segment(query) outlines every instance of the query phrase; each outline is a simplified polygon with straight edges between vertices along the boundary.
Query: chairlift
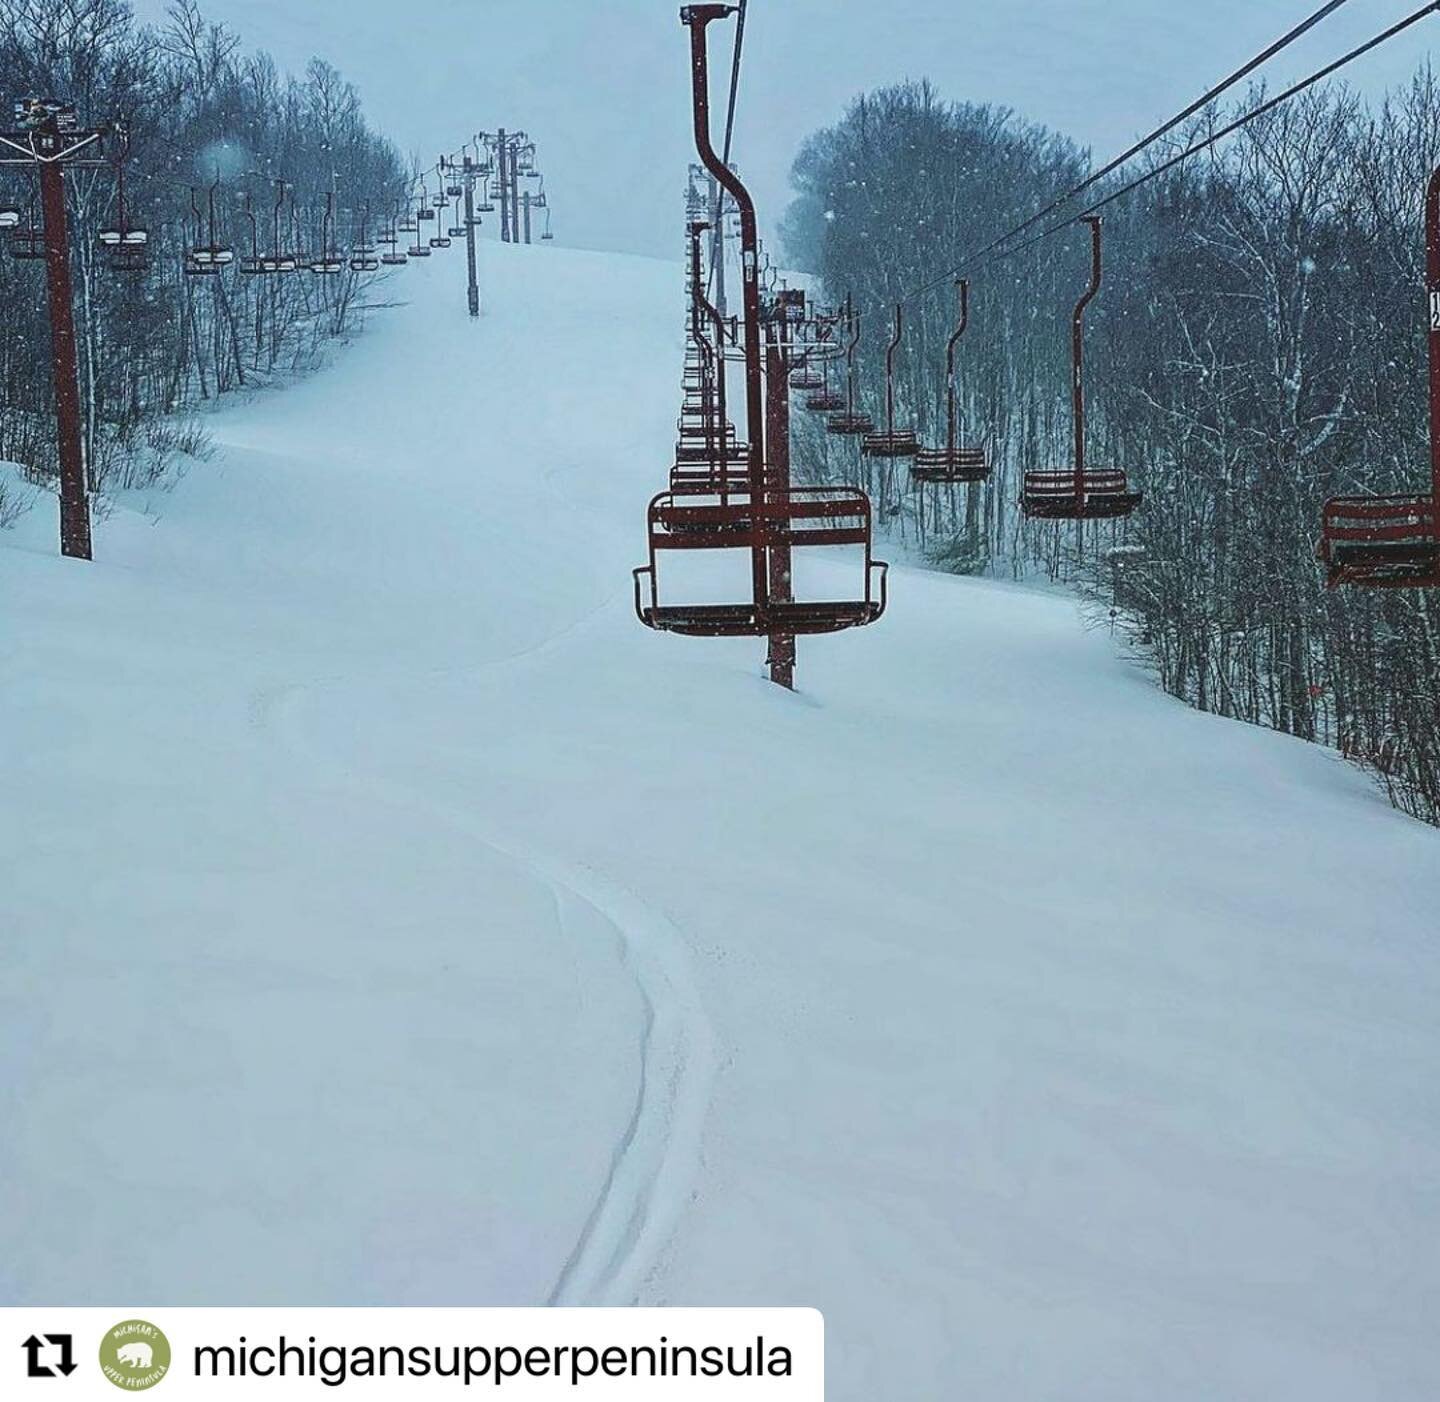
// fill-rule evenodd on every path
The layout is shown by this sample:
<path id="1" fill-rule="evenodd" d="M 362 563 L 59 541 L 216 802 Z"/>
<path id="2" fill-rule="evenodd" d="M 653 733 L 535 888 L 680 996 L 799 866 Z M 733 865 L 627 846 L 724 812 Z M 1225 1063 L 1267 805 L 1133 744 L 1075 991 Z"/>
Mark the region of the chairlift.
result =
<path id="1" fill-rule="evenodd" d="M 1125 469 L 1087 469 L 1085 450 L 1085 406 L 1083 376 L 1083 320 L 1085 310 L 1100 289 L 1102 280 L 1101 219 L 1097 215 L 1083 218 L 1091 232 L 1092 272 L 1089 286 L 1076 306 L 1072 323 L 1072 345 L 1074 421 L 1074 469 L 1027 471 L 1023 477 L 1021 504 L 1023 515 L 1033 519 L 1071 520 L 1110 519 L 1128 516 L 1142 503 L 1142 493 L 1130 491 Z"/>
<path id="2" fill-rule="evenodd" d="M 807 411 L 815 413 L 831 414 L 842 411 L 846 408 L 846 398 L 830 384 L 830 360 L 822 360 L 820 368 L 821 388 L 805 397 L 804 406 Z"/>
<path id="3" fill-rule="evenodd" d="M 111 269 L 123 273 L 143 273 L 149 266 L 147 229 L 130 225 L 125 197 L 124 174 L 129 142 L 122 141 L 116 160 L 116 222 L 101 229 L 97 236 L 99 244 L 108 252 Z"/>
<path id="4" fill-rule="evenodd" d="M 284 247 L 281 240 L 281 216 L 288 188 L 284 180 L 275 180 L 277 196 L 272 215 L 272 243 L 270 252 L 262 257 L 261 272 L 267 275 L 278 275 L 298 271 L 300 264 L 299 254 Z M 291 225 L 293 233 L 294 222 L 292 218 Z"/>
<path id="5" fill-rule="evenodd" d="M 844 407 L 838 411 L 830 413 L 826 422 L 826 432 L 832 436 L 859 437 L 873 432 L 875 427 L 870 414 L 856 409 L 856 386 L 855 353 L 859 343 L 861 316 L 847 303 L 847 317 L 851 331 L 847 349 L 847 375 Z"/>
<path id="6" fill-rule="evenodd" d="M 883 614 L 886 603 L 886 564 L 872 558 L 871 504 L 864 491 L 843 487 L 775 487 L 768 483 L 763 453 L 765 418 L 762 383 L 760 292 L 755 274 L 757 255 L 754 202 L 745 186 L 715 152 L 708 127 L 708 24 L 726 12 L 724 6 L 696 5 L 681 12 L 691 36 L 691 65 L 697 153 L 708 171 L 734 199 L 742 215 L 742 265 L 746 270 L 744 294 L 745 405 L 749 444 L 736 448 L 738 472 L 723 470 L 714 490 L 689 496 L 666 490 L 652 499 L 647 510 L 647 563 L 633 570 L 635 615 L 651 629 L 691 636 L 791 636 L 827 633 L 872 623 Z M 660 558 L 671 551 L 748 550 L 750 557 L 751 597 L 745 602 L 662 603 Z M 795 602 L 771 584 L 775 550 L 785 556 L 795 548 L 844 545 L 863 550 L 863 587 L 848 599 Z M 723 345 L 714 346 L 716 371 L 723 383 Z M 720 408 L 717 416 L 728 451 L 729 427 Z M 698 276 L 692 276 L 698 298 Z"/>
<path id="7" fill-rule="evenodd" d="M 335 195 L 333 191 L 326 193 L 326 208 L 322 221 L 319 253 L 306 265 L 313 274 L 326 277 L 338 275 L 344 272 L 347 265 L 345 259 L 340 256 L 333 244 Z"/>
<path id="8" fill-rule="evenodd" d="M 438 222 L 435 232 L 428 237 L 428 243 L 431 249 L 446 249 L 452 246 L 452 236 L 442 233 Z M 435 198 L 429 212 L 429 219 L 437 222 L 439 211 L 449 209 L 449 203 L 442 193 Z"/>
<path id="9" fill-rule="evenodd" d="M 887 348 L 886 359 L 885 427 L 882 431 L 865 434 L 860 451 L 867 457 L 885 459 L 912 458 L 917 454 L 919 446 L 915 431 L 911 429 L 896 429 L 894 421 L 894 357 L 902 338 L 903 326 L 903 313 L 901 305 L 897 304 L 895 309 L 892 336 Z"/>
<path id="10" fill-rule="evenodd" d="M 464 187 L 456 181 L 455 176 L 451 175 L 442 185 L 442 190 L 446 197 L 453 199 L 463 198 L 464 192 Z M 444 179 L 447 173 L 456 169 L 455 163 L 442 156 L 439 162 L 438 168 L 439 178 Z M 468 143 L 462 149 L 462 165 L 468 154 Z"/>
<path id="11" fill-rule="evenodd" d="M 220 182 L 218 175 L 208 190 L 208 223 L 199 209 L 197 191 L 191 186 L 191 202 L 195 223 L 195 242 L 185 253 L 183 269 L 186 276 L 213 276 L 219 274 L 234 261 L 234 250 L 217 238 L 215 195 Z"/>
<path id="12" fill-rule="evenodd" d="M 359 225 L 359 238 L 351 247 L 348 265 L 351 271 L 362 273 L 377 272 L 381 266 L 376 245 L 369 241 L 369 205 L 366 203 L 361 206 Z"/>
<path id="13" fill-rule="evenodd" d="M 239 270 L 242 275 L 249 276 L 260 275 L 268 271 L 267 265 L 268 261 L 260 253 L 258 245 L 258 222 L 254 213 L 250 194 L 242 191 L 242 212 L 249 224 L 251 233 L 249 253 L 242 256 L 239 262 Z"/>
<path id="14" fill-rule="evenodd" d="M 917 483 L 956 484 L 980 482 L 989 479 L 990 471 L 984 446 L 963 444 L 958 434 L 958 403 L 956 361 L 957 347 L 968 326 L 968 281 L 960 278 L 956 282 L 959 304 L 958 325 L 947 343 L 946 364 L 946 440 L 943 446 L 935 448 L 921 447 L 911 467 L 911 479 Z"/>
<path id="15" fill-rule="evenodd" d="M 11 256 L 18 261 L 43 261 L 47 256 L 46 244 L 43 227 L 36 220 L 35 200 L 33 194 L 27 205 L 24 225 L 17 222 L 7 229 L 7 245 Z"/>
<path id="16" fill-rule="evenodd" d="M 1328 587 L 1344 585 L 1365 588 L 1440 588 L 1440 167 L 1431 173 L 1426 195 L 1426 276 L 1429 312 L 1428 340 L 1431 482 L 1429 493 L 1340 496 L 1327 499 L 1322 510 L 1322 535 L 1316 554 L 1325 567 Z"/>
<path id="17" fill-rule="evenodd" d="M 398 202 L 393 202 L 389 221 L 381 225 L 381 230 L 377 235 L 377 244 L 392 248 L 399 243 L 398 230 Z"/>
<path id="18" fill-rule="evenodd" d="M 400 227 L 413 235 L 412 240 L 406 250 L 408 258 L 427 258 L 431 256 L 431 250 L 427 239 L 420 234 L 419 229 L 418 218 L 423 217 L 422 210 L 417 210 L 414 217 L 408 218 Z"/>

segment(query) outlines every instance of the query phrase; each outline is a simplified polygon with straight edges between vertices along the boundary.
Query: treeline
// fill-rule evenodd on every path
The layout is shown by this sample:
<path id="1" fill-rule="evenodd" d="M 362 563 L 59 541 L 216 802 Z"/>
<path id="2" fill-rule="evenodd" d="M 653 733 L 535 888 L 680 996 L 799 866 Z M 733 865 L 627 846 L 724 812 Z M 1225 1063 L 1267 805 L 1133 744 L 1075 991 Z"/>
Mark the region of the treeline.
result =
<path id="1" fill-rule="evenodd" d="M 1425 180 L 1440 157 L 1440 90 L 1429 70 L 1375 109 L 1342 87 L 1311 91 L 1106 210 L 1104 289 L 1086 314 L 1091 465 L 1124 467 L 1147 495 L 1142 509 L 1123 526 L 1088 526 L 1082 554 L 1074 526 L 1025 522 L 1016 505 L 1023 470 L 1070 464 L 1069 316 L 1089 274 L 1088 230 L 1072 229 L 1013 256 L 989 260 L 971 270 L 971 328 L 959 356 L 965 433 L 989 446 L 995 474 L 983 487 L 912 490 L 904 466 L 868 465 L 849 443 L 804 430 L 796 454 L 814 475 L 863 481 L 886 519 L 947 567 L 969 572 L 1043 572 L 1075 582 L 1144 651 L 1167 690 L 1204 709 L 1335 746 L 1379 776 L 1399 807 L 1440 823 L 1440 601 L 1433 591 L 1325 590 L 1314 556 L 1322 500 L 1335 493 L 1424 490 L 1429 475 L 1423 213 Z M 879 408 L 890 304 L 1027 218 L 1084 175 L 1088 158 L 1075 144 L 993 107 L 943 103 L 926 84 L 909 84 L 860 98 L 837 126 L 811 138 L 794 166 L 799 198 L 787 215 L 785 238 L 793 264 L 819 274 L 830 299 L 850 293 L 865 311 L 862 374 L 868 406 Z M 948 281 L 910 304 L 897 384 L 904 421 L 943 439 L 943 348 L 956 316 Z"/>
<path id="2" fill-rule="evenodd" d="M 288 186 L 279 235 L 283 248 L 313 259 L 320 252 L 327 191 L 337 191 L 336 241 L 344 248 L 363 204 L 385 214 L 408 182 L 396 150 L 366 124 L 355 89 L 325 62 L 313 60 L 302 80 L 282 74 L 267 54 L 245 54 L 235 33 L 205 20 L 194 0 L 178 0 L 160 27 L 138 24 L 125 0 L 0 0 L 0 93 L 7 125 L 13 99 L 32 94 L 73 102 L 83 124 L 118 124 L 128 135 L 124 220 L 149 232 L 148 268 L 117 272 L 97 236 L 120 222 L 115 169 L 72 170 L 67 182 L 87 460 L 92 486 L 131 485 L 157 476 L 171 457 L 200 441 L 195 431 L 164 417 L 226 392 L 295 371 L 350 324 L 363 274 L 244 276 L 239 261 L 251 253 L 253 211 L 260 252 L 270 250 L 278 180 Z M 14 260 L 0 247 L 0 458 L 21 463 L 38 482 L 52 479 L 56 466 L 44 264 Z M 192 277 L 183 273 L 186 249 L 210 241 L 208 191 L 217 178 L 215 241 L 234 250 L 234 261 L 219 275 Z M 38 192 L 25 171 L 0 170 L 0 200 L 39 220 Z"/>

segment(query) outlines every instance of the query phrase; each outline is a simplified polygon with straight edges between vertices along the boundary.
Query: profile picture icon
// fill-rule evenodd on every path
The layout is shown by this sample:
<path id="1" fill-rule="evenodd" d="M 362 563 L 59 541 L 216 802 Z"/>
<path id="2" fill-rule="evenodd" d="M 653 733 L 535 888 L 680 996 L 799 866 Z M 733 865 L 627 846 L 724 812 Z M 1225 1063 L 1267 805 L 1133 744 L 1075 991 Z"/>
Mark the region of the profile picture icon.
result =
<path id="1" fill-rule="evenodd" d="M 144 1320 L 133 1319 L 119 1323 L 106 1332 L 100 1343 L 99 1360 L 101 1370 L 111 1383 L 128 1392 L 142 1391 L 152 1387 L 167 1375 L 171 1362 L 171 1349 L 168 1339 L 158 1327 Z"/>

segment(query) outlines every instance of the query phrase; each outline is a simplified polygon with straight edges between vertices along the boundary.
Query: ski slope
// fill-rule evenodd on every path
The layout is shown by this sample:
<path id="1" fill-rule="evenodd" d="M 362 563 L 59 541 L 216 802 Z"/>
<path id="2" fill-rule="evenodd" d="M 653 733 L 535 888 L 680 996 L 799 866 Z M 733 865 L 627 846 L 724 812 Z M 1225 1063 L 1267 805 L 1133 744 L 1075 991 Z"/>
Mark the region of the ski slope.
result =
<path id="1" fill-rule="evenodd" d="M 623 257 L 487 246 L 485 318 L 469 323 L 455 259 L 410 268 L 384 291 L 399 300 L 323 374 L 213 416 L 219 455 L 170 492 L 124 502 L 99 528 L 93 568 L 57 560 L 48 502 L 0 540 L 0 956 L 0 1302 L 798 1304 L 825 1310 L 834 1400 L 1424 1399 L 1440 1395 L 1433 1306 L 1440 1288 L 1440 834 L 1393 814 L 1362 778 L 1322 750 L 1194 713 L 1161 695 L 1059 596 L 896 568 L 890 613 L 875 629 L 800 643 L 799 695 L 765 684 L 756 643 L 658 638 L 632 618 L 629 568 L 641 561 L 644 504 L 669 469 L 681 358 L 678 266 Z"/>

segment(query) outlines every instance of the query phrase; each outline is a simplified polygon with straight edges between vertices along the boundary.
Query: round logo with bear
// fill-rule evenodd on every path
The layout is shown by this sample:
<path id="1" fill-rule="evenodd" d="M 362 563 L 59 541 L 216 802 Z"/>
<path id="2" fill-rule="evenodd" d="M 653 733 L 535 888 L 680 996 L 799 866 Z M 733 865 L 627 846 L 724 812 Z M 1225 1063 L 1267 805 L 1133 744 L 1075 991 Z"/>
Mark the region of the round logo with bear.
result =
<path id="1" fill-rule="evenodd" d="M 171 1348 L 166 1336 L 154 1325 L 142 1320 L 127 1320 L 107 1331 L 100 1344 L 99 1359 L 102 1372 L 116 1387 L 133 1392 L 148 1389 L 163 1379 L 171 1365 Z"/>

